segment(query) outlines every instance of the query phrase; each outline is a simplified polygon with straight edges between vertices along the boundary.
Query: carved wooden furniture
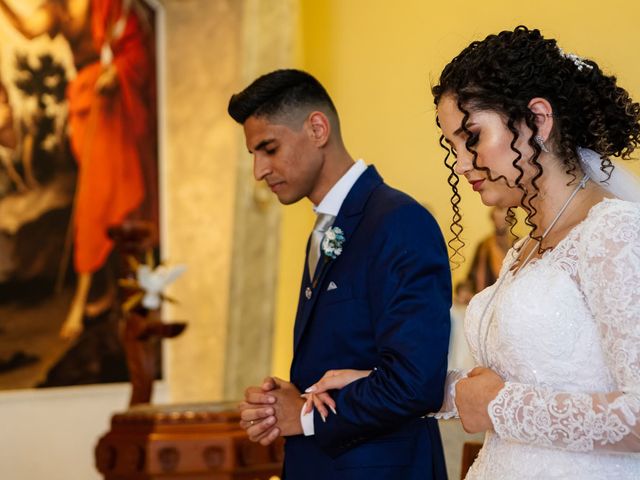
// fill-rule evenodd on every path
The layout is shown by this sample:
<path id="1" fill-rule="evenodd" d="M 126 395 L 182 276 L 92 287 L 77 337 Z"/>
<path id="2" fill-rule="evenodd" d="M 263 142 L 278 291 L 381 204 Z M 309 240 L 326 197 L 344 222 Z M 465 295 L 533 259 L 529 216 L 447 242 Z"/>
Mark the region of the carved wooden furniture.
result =
<path id="1" fill-rule="evenodd" d="M 249 441 L 239 424 L 239 416 L 234 404 L 222 403 L 204 403 L 200 404 L 168 405 L 160 406 L 139 405 L 112 417 L 111 430 L 100 439 L 95 451 L 96 466 L 106 480 L 266 480 L 280 475 L 283 455 L 283 445 L 280 440 L 267 448 Z"/>
<path id="2" fill-rule="evenodd" d="M 122 313 L 123 326 L 121 332 L 132 389 L 129 406 L 151 402 L 153 383 L 157 376 L 159 361 L 160 343 L 162 339 L 174 337 L 182 333 L 186 326 L 184 322 L 165 323 L 161 321 L 158 311 L 151 311 L 139 306 L 130 311 Z M 157 233 L 155 227 L 151 222 L 139 221 L 127 221 L 121 225 L 115 226 L 109 229 L 108 233 L 115 243 L 115 247 L 120 256 L 120 279 L 135 279 L 136 273 L 132 268 L 130 259 L 134 258 L 141 263 L 145 263 L 145 258 L 157 241 Z M 122 305 L 133 293 L 125 288 L 119 288 L 119 304 Z"/>
<path id="3" fill-rule="evenodd" d="M 132 387 L 129 410 L 113 415 L 110 430 L 99 441 L 95 450 L 96 467 L 106 480 L 268 480 L 280 474 L 283 454 L 282 440 L 268 447 L 250 442 L 239 425 L 239 415 L 235 404 L 213 403 L 153 406 L 148 404 L 151 398 L 153 381 L 156 377 L 159 360 L 159 343 L 162 339 L 175 337 L 184 330 L 185 324 L 181 322 L 165 323 L 160 320 L 158 312 L 136 307 L 122 314 L 122 335 Z M 131 258 L 146 264 L 144 257 L 155 243 L 155 230 L 150 223 L 137 221 L 110 228 L 109 235 L 114 241 L 122 261 L 120 272 L 120 279 L 135 279 L 136 273 L 132 266 Z M 122 305 L 134 293 L 123 286 L 119 291 L 119 301 Z"/>

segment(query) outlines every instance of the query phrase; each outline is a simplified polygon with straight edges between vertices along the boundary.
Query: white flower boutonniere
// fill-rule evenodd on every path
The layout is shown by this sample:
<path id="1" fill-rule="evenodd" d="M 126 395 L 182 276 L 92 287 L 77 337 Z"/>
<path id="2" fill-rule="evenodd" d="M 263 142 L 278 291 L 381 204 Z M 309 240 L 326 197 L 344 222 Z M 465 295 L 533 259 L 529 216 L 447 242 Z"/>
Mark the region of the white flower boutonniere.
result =
<path id="1" fill-rule="evenodd" d="M 344 233 L 341 228 L 337 227 L 331 227 L 325 231 L 323 240 L 321 244 L 322 252 L 328 257 L 334 259 L 338 257 L 342 252 L 342 246 L 345 240 Z"/>

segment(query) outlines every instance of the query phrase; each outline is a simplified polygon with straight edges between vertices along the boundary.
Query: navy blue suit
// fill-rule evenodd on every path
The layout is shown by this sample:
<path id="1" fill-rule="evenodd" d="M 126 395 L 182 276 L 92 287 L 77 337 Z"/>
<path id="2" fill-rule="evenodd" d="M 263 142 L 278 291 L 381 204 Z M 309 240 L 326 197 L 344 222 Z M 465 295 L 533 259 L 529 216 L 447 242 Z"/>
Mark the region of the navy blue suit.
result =
<path id="1" fill-rule="evenodd" d="M 450 326 L 451 280 L 446 248 L 439 228 L 432 216 L 412 198 L 387 186 L 371 165 L 359 178 L 347 196 L 333 225 L 342 229 L 346 238 L 341 255 L 333 260 L 322 256 L 312 280 L 305 265 L 294 332 L 294 354 L 290 375 L 291 381 L 302 391 L 318 380 L 329 369 L 377 369 L 371 374 L 332 394 L 337 402 L 337 415 L 330 413 L 325 423 L 314 413 L 315 436 L 289 436 L 286 441 L 284 474 L 285 480 L 342 479 L 357 480 L 405 479 L 410 480 L 447 479 L 441 442 L 436 420 L 419 418 L 428 412 L 437 412 L 442 404 Z"/>

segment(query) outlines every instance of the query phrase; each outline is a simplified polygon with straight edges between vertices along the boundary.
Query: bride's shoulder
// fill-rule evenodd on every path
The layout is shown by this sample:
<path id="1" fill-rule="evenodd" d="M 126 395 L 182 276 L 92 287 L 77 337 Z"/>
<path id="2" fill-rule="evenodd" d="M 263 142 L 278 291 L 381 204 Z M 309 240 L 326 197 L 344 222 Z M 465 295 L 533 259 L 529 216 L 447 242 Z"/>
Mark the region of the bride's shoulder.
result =
<path id="1" fill-rule="evenodd" d="M 624 245 L 633 244 L 640 244 L 640 203 L 607 198 L 593 206 L 583 223 L 583 227 L 578 237 L 578 243 L 583 244 L 588 251 L 595 255 L 614 254 Z"/>
<path id="2" fill-rule="evenodd" d="M 611 223 L 618 224 L 640 219 L 640 203 L 623 200 L 615 198 L 606 198 L 593 206 L 590 210 L 586 218 L 586 223 L 592 226 L 604 226 L 611 225 Z"/>

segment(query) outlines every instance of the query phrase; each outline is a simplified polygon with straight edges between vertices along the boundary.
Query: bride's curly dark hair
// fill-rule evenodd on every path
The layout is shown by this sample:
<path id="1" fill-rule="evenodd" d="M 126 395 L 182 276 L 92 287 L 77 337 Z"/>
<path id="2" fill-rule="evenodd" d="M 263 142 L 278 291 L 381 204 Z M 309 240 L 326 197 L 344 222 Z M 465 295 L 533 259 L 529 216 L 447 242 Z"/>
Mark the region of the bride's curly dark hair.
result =
<path id="1" fill-rule="evenodd" d="M 578 146 L 592 149 L 602 156 L 601 170 L 609 175 L 614 168 L 608 156 L 616 156 L 627 160 L 640 143 L 640 105 L 632 100 L 627 91 L 617 85 L 615 77 L 604 74 L 596 62 L 564 53 L 559 48 L 555 39 L 545 39 L 539 30 L 518 26 L 513 30 L 487 36 L 483 41 L 474 41 L 449 63 L 442 72 L 438 84 L 431 87 L 436 107 L 444 95 L 453 95 L 463 116 L 461 128 L 468 134 L 466 148 L 473 156 L 474 168 L 485 171 L 493 182 L 505 177 L 493 177 L 489 169 L 476 165 L 475 139 L 466 128 L 470 110 L 489 110 L 503 115 L 508 129 L 514 134 L 511 148 L 514 152 L 513 167 L 520 172 L 514 186 L 522 191 L 521 206 L 526 212 L 525 222 L 535 233 L 538 229 L 534 219 L 537 212 L 532 203 L 539 192 L 537 182 L 544 172 L 538 160 L 541 150 L 533 138 L 537 133 L 535 115 L 528 107 L 529 101 L 536 97 L 545 98 L 552 105 L 554 124 L 549 140 L 555 154 L 564 161 L 568 173 L 576 180 L 579 168 L 576 150 Z M 440 145 L 447 151 L 444 163 L 450 171 L 449 180 L 453 193 L 451 199 L 453 218 L 450 229 L 454 236 L 449 242 L 454 264 L 464 244 L 460 237 L 462 230 L 460 210 L 460 197 L 457 186 L 459 179 L 453 168 L 456 162 L 455 154 L 441 138 Z M 524 158 L 515 146 L 519 135 L 516 126 L 523 121 L 533 133 L 528 142 L 534 152 L 532 158 Z M 530 189 L 521 182 L 523 174 L 522 162 L 533 165 L 537 172 L 532 180 Z M 514 217 L 510 208 L 512 227 Z"/>

